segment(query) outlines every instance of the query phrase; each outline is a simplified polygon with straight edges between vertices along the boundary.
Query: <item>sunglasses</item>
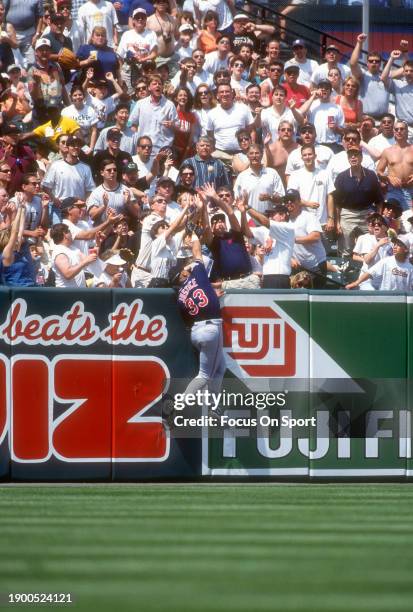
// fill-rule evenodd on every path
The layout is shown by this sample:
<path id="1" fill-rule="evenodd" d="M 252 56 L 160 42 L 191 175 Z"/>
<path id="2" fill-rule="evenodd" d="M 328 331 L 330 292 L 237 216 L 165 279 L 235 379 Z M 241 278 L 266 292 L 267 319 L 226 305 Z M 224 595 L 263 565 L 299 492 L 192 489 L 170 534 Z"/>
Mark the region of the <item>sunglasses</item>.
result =
<path id="1" fill-rule="evenodd" d="M 381 62 L 381 60 L 377 59 L 371 59 L 367 60 L 368 62 L 369 63 L 376 64 L 380 64 Z"/>
<path id="2" fill-rule="evenodd" d="M 404 131 L 407 129 L 404 127 L 395 127 L 394 130 L 396 132 L 400 131 Z"/>
<path id="3" fill-rule="evenodd" d="M 147 90 L 147 86 L 143 86 L 139 87 L 136 87 L 136 91 L 143 91 Z"/>
<path id="4" fill-rule="evenodd" d="M 182 171 L 181 176 L 192 176 L 195 174 L 192 172 L 183 172 Z"/>
<path id="5" fill-rule="evenodd" d="M 234 67 L 239 67 L 243 68 L 244 66 L 244 64 L 239 62 L 235 62 L 234 65 Z"/>
<path id="6" fill-rule="evenodd" d="M 282 69 L 279 67 L 272 67 L 268 70 L 270 70 L 270 72 L 282 72 Z"/>
<path id="7" fill-rule="evenodd" d="M 150 149 L 154 146 L 150 144 L 140 144 L 139 147 L 142 148 L 146 149 Z"/>

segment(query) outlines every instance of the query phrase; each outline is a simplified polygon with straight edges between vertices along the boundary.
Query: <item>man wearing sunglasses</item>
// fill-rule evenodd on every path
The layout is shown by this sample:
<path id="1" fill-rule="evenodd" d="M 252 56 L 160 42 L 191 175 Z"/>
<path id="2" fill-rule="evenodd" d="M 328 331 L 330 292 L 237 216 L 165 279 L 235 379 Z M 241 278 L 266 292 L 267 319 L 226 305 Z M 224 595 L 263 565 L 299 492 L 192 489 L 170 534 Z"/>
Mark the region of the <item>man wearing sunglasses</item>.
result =
<path id="1" fill-rule="evenodd" d="M 333 153 L 330 148 L 323 145 L 315 144 L 316 136 L 315 126 L 309 123 L 304 123 L 299 129 L 302 145 L 314 145 L 316 155 L 315 166 L 322 170 L 326 169 L 330 160 L 333 156 Z M 285 171 L 286 180 L 288 181 L 288 177 L 295 171 L 302 169 L 305 166 L 301 154 L 301 147 L 298 147 L 289 153 L 287 164 Z"/>
<path id="2" fill-rule="evenodd" d="M 360 86 L 359 97 L 363 104 L 363 112 L 372 116 L 378 120 L 388 111 L 389 99 L 390 94 L 381 78 L 381 66 L 382 60 L 380 54 L 375 51 L 369 52 L 367 56 L 367 70 L 361 67 L 358 63 L 360 59 L 363 43 L 368 38 L 366 34 L 362 33 L 357 36 L 357 41 L 350 59 L 350 66 L 352 75 L 360 81 Z"/>

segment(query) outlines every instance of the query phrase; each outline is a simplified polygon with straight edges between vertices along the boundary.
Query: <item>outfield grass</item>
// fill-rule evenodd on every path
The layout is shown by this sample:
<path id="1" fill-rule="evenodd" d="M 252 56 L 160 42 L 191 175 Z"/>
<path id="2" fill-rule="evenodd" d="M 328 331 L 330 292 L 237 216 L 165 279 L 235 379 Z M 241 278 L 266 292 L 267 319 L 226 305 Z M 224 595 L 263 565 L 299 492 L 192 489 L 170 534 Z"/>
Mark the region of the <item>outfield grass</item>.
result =
<path id="1" fill-rule="evenodd" d="M 0 487 L 1 546 L 0 567 L 0 592 L 73 592 L 77 603 L 60 609 L 110 611 L 257 611 L 367 611 L 382 612 L 411 611 L 413 607 L 413 487 L 408 485 L 149 485 L 79 487 Z"/>

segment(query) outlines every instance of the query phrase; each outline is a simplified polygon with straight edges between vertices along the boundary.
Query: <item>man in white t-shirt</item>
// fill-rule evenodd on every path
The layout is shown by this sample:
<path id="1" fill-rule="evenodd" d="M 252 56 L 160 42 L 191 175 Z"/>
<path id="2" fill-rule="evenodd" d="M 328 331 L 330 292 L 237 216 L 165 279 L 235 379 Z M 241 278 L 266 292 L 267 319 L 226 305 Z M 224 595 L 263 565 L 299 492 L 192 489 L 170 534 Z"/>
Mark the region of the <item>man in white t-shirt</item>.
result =
<path id="1" fill-rule="evenodd" d="M 94 27 L 100 26 L 105 28 L 107 33 L 107 43 L 110 48 L 118 44 L 118 36 L 116 27 L 118 23 L 116 11 L 112 3 L 105 0 L 88 0 L 79 8 L 78 15 L 78 24 L 81 35 L 85 44 L 89 41 Z"/>
<path id="2" fill-rule="evenodd" d="M 204 70 L 212 75 L 219 70 L 229 69 L 229 62 L 231 49 L 231 45 L 230 38 L 225 35 L 220 38 L 217 44 L 217 50 L 206 54 L 205 59 Z"/>
<path id="3" fill-rule="evenodd" d="M 367 217 L 368 232 L 358 237 L 353 251 L 353 258 L 354 260 L 363 262 L 360 275 L 367 271 L 380 260 L 393 254 L 392 244 L 387 236 L 387 231 L 388 227 L 383 217 L 377 213 L 373 213 Z M 365 290 L 374 290 L 375 288 L 370 279 L 360 284 L 360 289 Z"/>
<path id="4" fill-rule="evenodd" d="M 230 85 L 226 84 L 220 84 L 217 89 L 217 97 L 219 104 L 208 113 L 207 124 L 206 128 L 208 137 L 215 143 L 215 150 L 212 155 L 227 164 L 231 164 L 233 154 L 239 152 L 239 144 L 235 134 L 239 129 L 244 128 L 251 130 L 254 124 L 254 118 L 249 108 L 245 104 L 234 102 L 234 93 Z"/>
<path id="5" fill-rule="evenodd" d="M 288 223 L 289 214 L 287 209 L 283 204 L 278 204 L 266 210 L 266 215 L 264 215 L 253 208 L 242 203 L 238 202 L 237 206 L 241 212 L 245 211 L 257 222 L 261 224 L 261 227 L 257 227 L 249 228 L 253 238 L 266 248 L 264 259 L 263 270 L 263 288 L 290 289 L 291 260 L 293 256 L 295 237 L 294 227 Z"/>
<path id="6" fill-rule="evenodd" d="M 297 130 L 297 126 L 304 123 L 304 117 L 291 103 L 291 107 L 287 106 L 286 101 L 286 90 L 281 86 L 278 85 L 274 87 L 272 94 L 272 106 L 264 109 L 261 113 L 261 123 L 264 140 L 267 136 L 271 136 L 271 142 L 277 141 L 278 135 L 278 128 L 281 121 L 288 121 L 294 126 L 294 133 Z"/>
<path id="7" fill-rule="evenodd" d="M 301 148 L 301 153 L 304 164 L 304 168 L 292 172 L 289 178 L 288 184 L 288 188 L 299 191 L 302 205 L 306 207 L 308 211 L 313 213 L 318 219 L 322 227 L 327 223 L 327 188 L 326 171 L 316 167 L 316 154 L 314 145 L 303 145 Z"/>
<path id="8" fill-rule="evenodd" d="M 340 106 L 330 102 L 330 99 L 332 87 L 330 81 L 324 80 L 318 84 L 318 89 L 314 91 L 309 99 L 300 107 L 300 112 L 305 113 L 309 108 L 308 117 L 308 121 L 315 126 L 316 134 L 316 143 L 328 146 L 335 154 L 343 149 L 340 145 L 341 136 L 344 130 L 345 121 L 343 112 Z"/>
<path id="9" fill-rule="evenodd" d="M 327 267 L 326 260 L 326 253 L 321 239 L 322 233 L 322 228 L 316 216 L 304 210 L 301 204 L 299 191 L 292 189 L 287 189 L 286 194 L 283 199 L 289 212 L 290 217 L 289 222 L 294 229 L 295 235 L 295 243 L 293 257 L 293 262 L 295 271 L 305 270 L 312 272 L 314 276 L 313 281 L 314 288 L 325 288 Z"/>
<path id="10" fill-rule="evenodd" d="M 278 202 L 284 194 L 284 187 L 280 177 L 276 170 L 269 168 L 263 166 L 262 161 L 263 152 L 260 146 L 256 144 L 251 144 L 247 152 L 247 156 L 250 164 L 248 168 L 240 173 L 237 178 L 234 187 L 234 193 L 237 198 L 242 198 L 246 193 L 248 196 L 248 204 L 259 212 L 263 213 L 269 208 L 269 204 Z"/>
<path id="11" fill-rule="evenodd" d="M 329 70 L 332 68 L 338 68 L 341 74 L 343 80 L 348 76 L 350 76 L 351 72 L 350 68 L 344 64 L 337 62 L 340 55 L 340 50 L 333 44 L 331 44 L 326 48 L 325 55 L 326 62 L 322 64 L 313 72 L 311 81 L 314 86 L 319 86 L 321 81 L 326 80 L 328 77 Z"/>
<path id="12" fill-rule="evenodd" d="M 83 255 L 80 250 L 73 246 L 73 241 L 70 230 L 65 224 L 60 223 L 55 225 L 51 228 L 50 235 L 55 245 L 51 256 L 52 268 L 55 275 L 55 283 L 56 287 L 75 288 L 82 288 L 86 287 L 86 283 L 84 270 L 88 265 L 97 260 L 97 253 L 92 253 L 86 256 Z"/>
<path id="13" fill-rule="evenodd" d="M 147 18 L 147 11 L 143 8 L 136 8 L 132 14 L 132 19 L 133 29 L 128 30 L 123 33 L 117 50 L 119 56 L 123 62 L 122 67 L 122 76 L 128 87 L 128 92 L 132 93 L 136 78 L 138 78 L 141 64 L 149 60 L 154 60 L 158 55 L 157 37 L 155 32 L 146 28 Z"/>
<path id="14" fill-rule="evenodd" d="M 354 289 L 359 287 L 365 280 L 372 279 L 373 285 L 378 287 L 378 290 L 385 291 L 390 291 L 409 292 L 413 290 L 413 265 L 409 263 L 408 259 L 409 251 L 409 246 L 400 239 L 397 238 L 393 240 L 393 255 L 383 258 L 365 272 L 354 282 L 347 285 L 345 289 Z"/>
<path id="15" fill-rule="evenodd" d="M 384 150 L 395 144 L 394 131 L 395 116 L 390 113 L 386 113 L 380 120 L 380 133 L 369 140 L 366 147 L 373 159 L 377 161 Z"/>
<path id="16" fill-rule="evenodd" d="M 297 83 L 305 86 L 310 87 L 312 75 L 318 67 L 320 65 L 314 60 L 307 58 L 307 48 L 304 40 L 300 39 L 296 39 L 292 44 L 292 48 L 294 57 L 286 62 L 284 66 L 284 69 L 292 65 L 297 65 L 300 70 Z"/>
<path id="17" fill-rule="evenodd" d="M 85 202 L 75 197 L 69 197 L 62 201 L 61 211 L 63 219 L 62 222 L 70 228 L 72 239 L 72 246 L 80 250 L 85 256 L 88 255 L 90 242 L 94 242 L 97 233 L 104 230 L 115 222 L 121 218 L 111 215 L 108 219 L 98 226 L 91 226 L 89 222 L 85 219 L 86 206 Z"/>
<path id="18" fill-rule="evenodd" d="M 298 129 L 301 136 L 302 146 L 307 145 L 313 145 L 315 149 L 316 157 L 315 163 L 316 167 L 322 170 L 326 169 L 330 160 L 333 156 L 333 153 L 330 148 L 323 145 L 316 144 L 316 134 L 314 126 L 309 123 L 305 123 Z M 298 147 L 289 154 L 285 171 L 285 175 L 288 183 L 288 177 L 295 171 L 302 169 L 304 165 L 301 154 L 301 147 Z"/>
<path id="19" fill-rule="evenodd" d="M 95 187 L 90 167 L 86 164 L 79 161 L 79 153 L 84 141 L 76 136 L 69 136 L 66 143 L 68 149 L 63 153 L 64 159 L 55 161 L 51 163 L 42 182 L 42 186 L 44 190 L 50 197 L 54 204 L 60 206 L 62 200 L 75 194 L 80 200 L 86 200 Z"/>

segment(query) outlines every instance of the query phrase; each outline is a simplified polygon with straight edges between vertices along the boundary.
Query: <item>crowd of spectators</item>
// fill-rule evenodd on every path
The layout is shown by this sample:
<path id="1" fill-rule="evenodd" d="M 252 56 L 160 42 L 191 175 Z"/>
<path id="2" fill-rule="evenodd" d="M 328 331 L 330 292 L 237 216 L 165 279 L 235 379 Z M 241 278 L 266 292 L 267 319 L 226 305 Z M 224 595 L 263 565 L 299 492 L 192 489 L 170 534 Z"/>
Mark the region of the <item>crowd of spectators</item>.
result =
<path id="1" fill-rule="evenodd" d="M 41 0 L 0 0 L 0 284 L 10 286 L 103 287 L 169 287 L 171 270 L 188 265 L 194 234 L 201 239 L 204 262 L 217 292 L 231 288 L 325 288 L 328 274 L 340 269 L 328 259 L 332 253 L 360 267 L 359 279 L 346 287 L 364 289 L 413 290 L 413 125 L 413 65 L 406 40 L 392 52 L 385 63 L 379 51 L 369 51 L 364 65 L 360 54 L 366 36 L 360 33 L 348 63 L 343 62 L 337 45 L 329 44 L 321 61 L 308 57 L 305 40 L 295 39 L 289 46 L 277 36 L 277 28 L 236 11 L 232 0 L 186 0 L 183 7 L 172 0 L 56 0 L 44 6 Z"/>

